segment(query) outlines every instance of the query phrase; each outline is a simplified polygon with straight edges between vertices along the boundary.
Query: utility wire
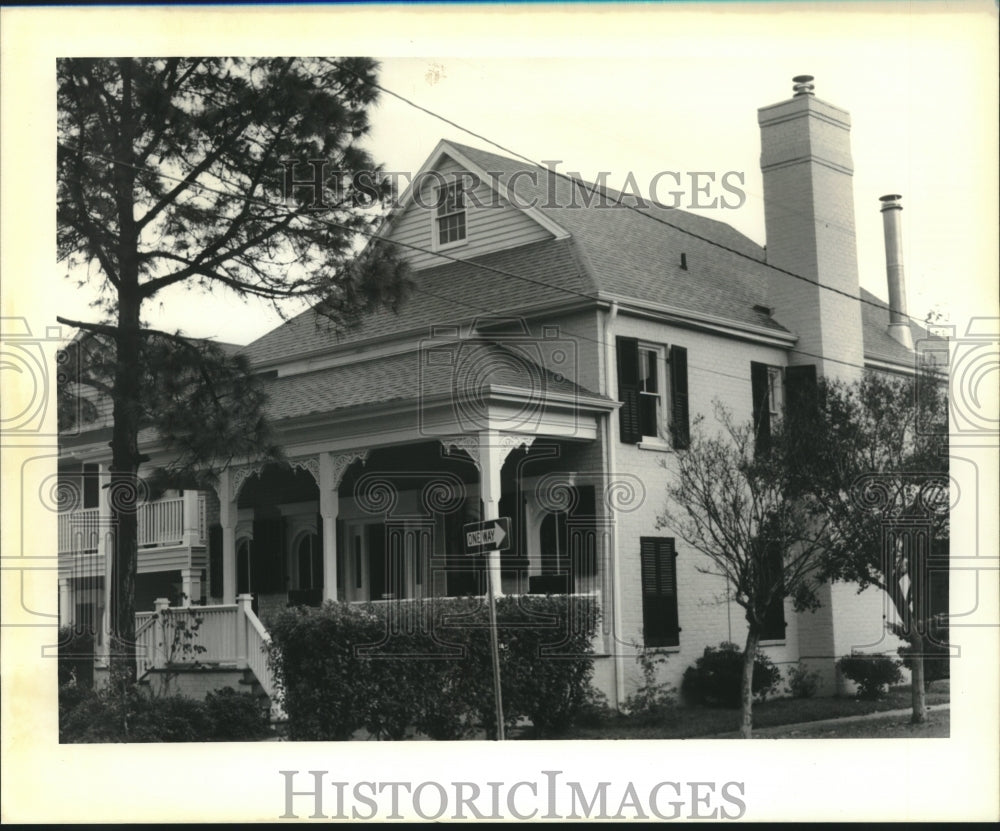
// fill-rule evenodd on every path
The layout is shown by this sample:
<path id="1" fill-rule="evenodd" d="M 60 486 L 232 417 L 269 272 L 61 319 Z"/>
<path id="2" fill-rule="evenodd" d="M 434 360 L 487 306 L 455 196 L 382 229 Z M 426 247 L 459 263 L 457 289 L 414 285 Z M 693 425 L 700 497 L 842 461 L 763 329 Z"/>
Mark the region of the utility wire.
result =
<path id="1" fill-rule="evenodd" d="M 359 78 L 362 82 L 387 94 L 422 112 L 495 147 L 514 158 L 523 160 L 539 170 L 564 179 L 576 186 L 590 188 L 591 195 L 612 198 L 616 204 L 672 229 L 725 251 L 793 278 L 841 295 L 849 299 L 900 314 L 923 326 L 923 321 L 908 314 L 879 303 L 812 279 L 772 264 L 764 262 L 724 244 L 677 225 L 622 201 L 623 195 L 591 184 L 543 166 L 534 160 L 423 106 L 400 94 L 345 68 L 347 72 Z M 668 206 L 656 205 L 661 208 L 670 210 Z"/>
<path id="2" fill-rule="evenodd" d="M 299 218 L 311 220 L 327 227 L 355 233 L 393 245 L 493 273 L 553 290 L 570 294 L 595 302 L 600 299 L 596 296 L 567 287 L 557 286 L 547 282 L 467 259 L 462 259 L 446 253 L 433 251 L 418 245 L 391 239 L 378 237 L 378 232 L 354 228 L 325 219 L 314 212 L 304 211 L 295 215 Z M 85 150 L 60 141 L 62 148 L 113 164 L 174 181 L 183 182 L 185 178 L 145 166 L 141 167 L 110 156 Z M 478 306 L 459 299 L 438 294 L 424 287 L 414 286 L 415 290 L 434 297 L 450 304 L 462 305 L 475 311 L 495 314 L 496 310 Z M 791 352 L 834 362 L 864 370 L 872 370 L 885 373 L 889 371 L 817 355 L 792 348 Z M 233 193 L 193 181 L 188 186 L 231 198 Z M 742 377 L 706 367 L 695 366 L 698 370 L 741 381 L 746 380 Z M 579 334 L 573 336 L 606 348 L 609 344 L 602 339 Z M 282 207 L 262 198 L 246 200 L 270 209 L 278 209 Z M 873 304 L 884 310 L 885 306 Z M 759 265 L 759 261 L 748 258 Z"/>

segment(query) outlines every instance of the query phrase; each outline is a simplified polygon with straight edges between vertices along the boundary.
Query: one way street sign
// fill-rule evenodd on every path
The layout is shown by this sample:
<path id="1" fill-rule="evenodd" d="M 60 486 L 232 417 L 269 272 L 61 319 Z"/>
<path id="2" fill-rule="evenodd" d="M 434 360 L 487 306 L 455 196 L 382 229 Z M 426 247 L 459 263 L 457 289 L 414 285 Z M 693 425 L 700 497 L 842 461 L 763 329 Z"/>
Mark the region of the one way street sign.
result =
<path id="1" fill-rule="evenodd" d="M 495 550 L 508 550 L 510 546 L 510 517 L 502 517 L 497 519 L 476 523 L 467 524 L 463 528 L 465 535 L 467 554 L 473 555 Z"/>

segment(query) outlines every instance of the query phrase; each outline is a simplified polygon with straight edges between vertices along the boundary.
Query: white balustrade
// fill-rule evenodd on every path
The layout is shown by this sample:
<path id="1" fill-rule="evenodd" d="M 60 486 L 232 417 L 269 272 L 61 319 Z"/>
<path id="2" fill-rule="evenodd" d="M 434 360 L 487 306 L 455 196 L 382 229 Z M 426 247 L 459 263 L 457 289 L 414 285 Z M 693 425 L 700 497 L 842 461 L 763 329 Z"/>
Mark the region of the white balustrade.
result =
<path id="1" fill-rule="evenodd" d="M 183 510 L 184 498 L 170 498 L 140 505 L 138 515 L 138 542 L 139 546 L 154 545 L 178 545 L 182 543 L 184 522 Z"/>
<path id="2" fill-rule="evenodd" d="M 157 633 L 156 628 L 158 618 L 155 612 L 142 612 L 136 614 L 136 628 L 135 632 L 136 642 L 137 677 L 141 678 L 148 670 L 155 666 L 157 661 L 156 650 Z"/>
<path id="3" fill-rule="evenodd" d="M 138 546 L 158 546 L 181 545 L 184 540 L 184 498 L 170 498 L 138 506 Z M 96 507 L 58 515 L 58 553 L 96 550 L 99 530 L 99 513 Z M 205 542 L 207 535 L 204 498 L 199 503 L 198 525 L 201 542 Z"/>
<path id="4" fill-rule="evenodd" d="M 58 515 L 58 549 L 60 553 L 69 552 L 96 551 L 98 546 L 99 514 L 97 507 Z"/>
<path id="5" fill-rule="evenodd" d="M 180 664 L 203 664 L 233 666 L 238 669 L 249 668 L 272 701 L 272 710 L 279 718 L 282 712 L 277 697 L 277 690 L 268 661 L 268 649 L 271 639 L 264 626 L 250 608 L 250 596 L 246 595 L 241 603 L 226 605 L 179 607 L 158 606 L 157 611 L 136 613 L 137 668 L 140 679 L 150 669 Z M 176 636 L 182 621 L 186 630 L 194 632 L 194 637 L 186 641 L 181 633 Z M 185 642 L 204 648 L 203 651 L 181 648 Z"/>

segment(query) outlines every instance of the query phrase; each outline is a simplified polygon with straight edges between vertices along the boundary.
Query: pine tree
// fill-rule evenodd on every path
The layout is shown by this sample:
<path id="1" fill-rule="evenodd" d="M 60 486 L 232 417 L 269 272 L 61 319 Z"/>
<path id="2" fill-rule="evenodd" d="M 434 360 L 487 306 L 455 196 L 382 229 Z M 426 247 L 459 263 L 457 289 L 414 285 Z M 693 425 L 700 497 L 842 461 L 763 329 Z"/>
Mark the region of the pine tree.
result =
<path id="1" fill-rule="evenodd" d="M 144 326 L 143 308 L 170 286 L 182 285 L 209 291 L 225 290 L 278 305 L 293 299 L 314 302 L 334 327 L 353 325 L 364 312 L 385 303 L 395 308 L 407 288 L 406 266 L 385 246 L 371 244 L 358 256 L 358 242 L 371 233 L 379 216 L 372 206 L 388 193 L 375 163 L 358 142 L 369 132 L 368 112 L 377 100 L 376 62 L 365 58 L 326 59 L 290 58 L 61 59 L 57 65 L 58 190 L 57 199 L 58 254 L 71 275 L 81 274 L 98 288 L 97 321 L 59 320 L 86 333 L 73 346 L 96 361 L 70 378 L 107 394 L 113 403 L 112 456 L 109 500 L 116 529 L 111 577 L 112 671 L 126 683 L 134 678 L 134 586 L 137 562 L 137 496 L 142 455 L 139 444 L 139 428 L 153 424 L 178 452 L 178 470 L 224 464 L 226 453 L 274 453 L 261 409 L 263 399 L 245 364 L 216 347 Z M 323 188 L 295 183 L 315 175 L 321 176 Z"/>

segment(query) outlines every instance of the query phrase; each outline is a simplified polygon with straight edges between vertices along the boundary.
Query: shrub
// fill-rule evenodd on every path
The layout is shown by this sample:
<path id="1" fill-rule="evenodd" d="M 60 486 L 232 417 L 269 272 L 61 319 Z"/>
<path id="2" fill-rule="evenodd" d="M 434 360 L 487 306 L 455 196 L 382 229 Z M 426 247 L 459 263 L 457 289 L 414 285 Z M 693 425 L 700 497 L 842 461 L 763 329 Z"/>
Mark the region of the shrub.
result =
<path id="1" fill-rule="evenodd" d="M 805 665 L 799 663 L 788 670 L 788 691 L 793 698 L 803 699 L 813 697 L 817 691 L 820 675 L 818 671 L 809 671 Z"/>
<path id="2" fill-rule="evenodd" d="M 60 711 L 60 741 L 67 743 L 121 742 L 158 742 L 203 741 L 211 738 L 211 726 L 203 702 L 176 696 L 154 698 L 134 687 L 119 690 L 109 685 L 103 689 L 85 692 L 73 704 Z"/>
<path id="3" fill-rule="evenodd" d="M 178 695 L 152 697 L 140 692 L 136 697 L 137 706 L 131 715 L 127 742 L 191 742 L 213 740 L 215 731 L 204 702 Z"/>
<path id="4" fill-rule="evenodd" d="M 61 688 L 73 681 L 80 687 L 89 688 L 93 686 L 93 676 L 95 640 L 90 632 L 78 630 L 72 626 L 63 626 L 58 629 L 58 682 Z"/>
<path id="5" fill-rule="evenodd" d="M 583 701 L 576 713 L 573 724 L 589 727 L 600 727 L 616 719 L 619 714 L 609 706 L 607 696 L 601 691 L 589 684 L 584 693 Z"/>
<path id="6" fill-rule="evenodd" d="M 685 671 L 682 682 L 682 691 L 686 700 L 693 703 L 730 708 L 740 708 L 743 658 L 741 647 L 729 642 L 723 642 L 718 648 L 706 647 L 703 656 L 697 659 L 696 664 Z M 776 688 L 780 678 L 780 671 L 766 655 L 758 651 L 755 657 L 751 688 L 753 695 L 763 700 Z"/>
<path id="7" fill-rule="evenodd" d="M 885 655 L 858 655 L 843 656 L 837 663 L 840 672 L 847 678 L 857 683 L 858 687 L 855 697 L 865 700 L 877 700 L 885 696 L 887 686 L 901 681 L 900 662 Z"/>
<path id="8" fill-rule="evenodd" d="M 636 692 L 628 696 L 624 702 L 623 709 L 630 721 L 645 726 L 660 724 L 675 719 L 677 705 L 674 686 L 657 680 L 658 668 L 666 663 L 667 657 L 661 653 L 637 647 L 636 660 L 639 665 L 643 678 L 643 682 Z"/>
<path id="9" fill-rule="evenodd" d="M 289 737 L 294 740 L 343 740 L 362 727 L 378 738 L 399 739 L 412 729 L 436 739 L 458 739 L 484 728 L 489 736 L 496 729 L 491 647 L 487 610 L 481 598 L 435 598 L 363 605 L 327 604 L 319 609 L 301 607 L 285 610 L 273 623 L 270 659 L 289 720 Z M 557 733 L 567 727 L 584 704 L 593 666 L 591 641 L 596 625 L 596 606 L 590 599 L 577 596 L 505 597 L 496 600 L 505 726 L 509 728 L 526 716 L 539 733 Z"/>
<path id="10" fill-rule="evenodd" d="M 208 692 L 204 702 L 207 715 L 211 724 L 211 738 L 220 741 L 236 741 L 257 739 L 269 734 L 270 728 L 269 709 L 266 702 L 249 693 L 238 692 L 229 686 L 215 692 Z"/>
<path id="11" fill-rule="evenodd" d="M 923 647 L 924 683 L 925 691 L 932 682 L 950 677 L 950 656 L 948 646 L 928 641 Z M 912 671 L 913 660 L 910 656 L 913 650 L 911 646 L 905 645 L 898 648 L 898 653 L 902 660 L 903 666 Z"/>
<path id="12" fill-rule="evenodd" d="M 134 742 L 180 742 L 227 741 L 260 738 L 267 734 L 269 727 L 268 717 L 262 706 L 253 696 L 228 689 L 209 695 L 205 702 L 177 695 L 153 697 L 147 691 L 134 687 L 119 690 L 110 685 L 94 692 L 70 683 L 60 690 L 60 743 Z"/>

